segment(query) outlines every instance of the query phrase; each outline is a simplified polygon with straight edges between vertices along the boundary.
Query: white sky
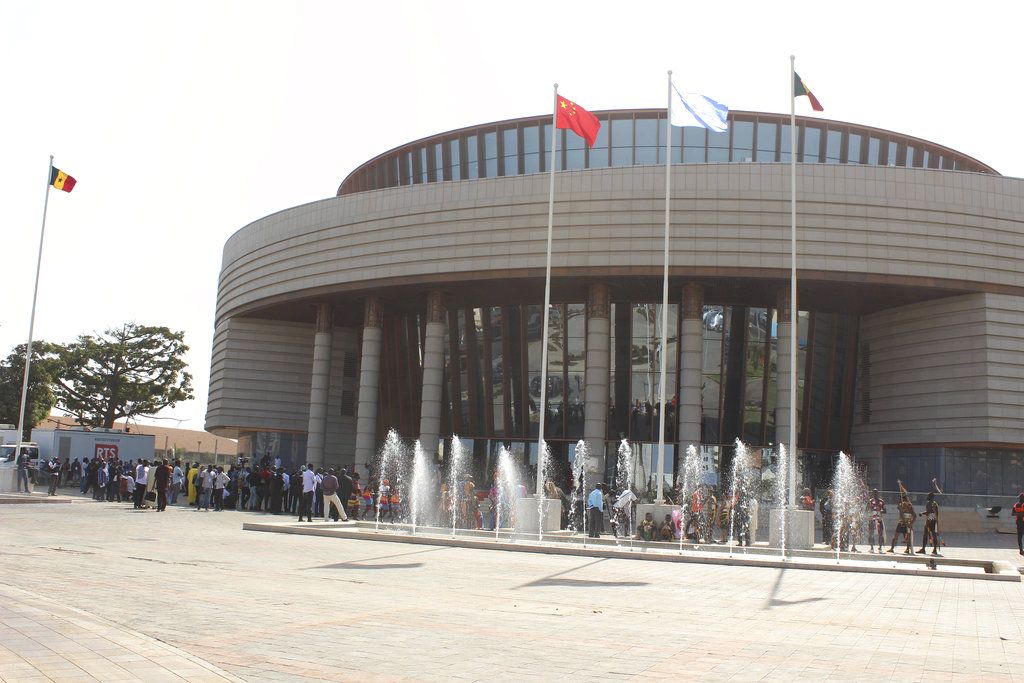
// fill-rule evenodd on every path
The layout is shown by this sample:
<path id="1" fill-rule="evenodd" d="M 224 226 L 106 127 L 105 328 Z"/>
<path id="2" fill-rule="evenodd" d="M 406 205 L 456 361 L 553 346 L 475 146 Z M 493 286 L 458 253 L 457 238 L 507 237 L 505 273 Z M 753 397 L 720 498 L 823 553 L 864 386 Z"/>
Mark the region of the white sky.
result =
<path id="1" fill-rule="evenodd" d="M 358 164 L 400 143 L 463 126 L 549 112 L 553 81 L 566 96 L 591 109 L 665 106 L 665 70 L 672 68 L 681 89 L 704 92 L 736 109 L 788 112 L 788 54 L 797 54 L 797 70 L 825 107 L 824 116 L 912 134 L 972 155 L 1008 176 L 1024 177 L 1024 138 L 1019 121 L 1024 102 L 1021 84 L 1023 5 L 1013 2 L 716 3 L 702 10 L 687 2 L 292 2 L 0 2 L 4 96 L 0 132 L 0 257 L 4 274 L 0 297 L 0 353 L 7 354 L 27 333 L 48 155 L 79 182 L 73 193 L 51 192 L 35 337 L 61 342 L 131 320 L 185 330 L 197 399 L 165 412 L 167 426 L 203 428 L 216 289 L 223 243 L 232 232 L 267 213 L 333 195 L 341 179 Z M 797 113 L 811 113 L 803 99 Z"/>

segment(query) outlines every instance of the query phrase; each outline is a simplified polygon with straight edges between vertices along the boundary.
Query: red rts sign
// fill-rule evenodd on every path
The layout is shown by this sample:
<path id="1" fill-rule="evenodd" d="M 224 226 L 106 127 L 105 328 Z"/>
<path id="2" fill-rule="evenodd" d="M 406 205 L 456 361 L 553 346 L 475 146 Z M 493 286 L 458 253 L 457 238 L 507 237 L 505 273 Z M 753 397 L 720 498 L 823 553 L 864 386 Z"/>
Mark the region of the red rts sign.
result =
<path id="1" fill-rule="evenodd" d="M 115 443 L 110 445 L 104 444 L 95 444 L 95 457 L 102 459 L 118 459 L 118 447 Z"/>

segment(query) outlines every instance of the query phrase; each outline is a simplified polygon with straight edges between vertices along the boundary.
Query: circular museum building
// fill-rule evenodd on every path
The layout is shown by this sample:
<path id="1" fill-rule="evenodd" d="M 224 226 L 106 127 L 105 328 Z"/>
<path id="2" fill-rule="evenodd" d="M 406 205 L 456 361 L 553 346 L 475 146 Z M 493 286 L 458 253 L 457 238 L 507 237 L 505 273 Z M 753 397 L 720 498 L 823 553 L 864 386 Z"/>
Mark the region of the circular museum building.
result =
<path id="1" fill-rule="evenodd" d="M 733 111 L 724 134 L 691 127 L 673 129 L 669 333 L 664 349 L 660 339 L 665 201 L 665 110 L 595 111 L 603 126 L 592 149 L 571 131 L 552 130 L 550 115 L 502 121 L 444 133 L 389 150 L 352 171 L 332 198 L 282 210 L 243 227 L 223 247 L 206 429 L 239 440 L 240 455 L 355 467 L 364 478 L 389 429 L 421 442 L 443 465 L 455 433 L 472 453 L 476 481 L 488 481 L 499 445 L 535 467 L 540 409 L 556 466 L 567 474 L 582 438 L 589 447 L 588 467 L 599 477 L 613 477 L 619 441 L 628 439 L 649 482 L 663 409 L 667 423 L 665 477 L 672 477 L 680 451 L 698 444 L 711 477 L 728 466 L 736 438 L 764 452 L 788 437 L 789 401 L 795 402 L 801 476 L 812 487 L 829 479 L 837 452 L 852 453 L 871 485 L 893 491 L 901 479 L 911 491 L 928 491 L 935 476 L 947 493 L 996 497 L 1024 489 L 1024 183 L 954 150 L 903 134 L 824 119 L 798 117 L 795 131 L 782 114 Z M 797 147 L 798 320 L 789 320 L 790 135 Z M 547 368 L 541 368 L 545 261 L 550 169 L 555 166 L 551 309 Z M 661 364 L 667 365 L 666 406 L 659 404 Z M 788 350 L 792 333 L 799 344 L 794 368 Z M 789 372 L 797 372 L 796 396 L 789 394 Z"/>

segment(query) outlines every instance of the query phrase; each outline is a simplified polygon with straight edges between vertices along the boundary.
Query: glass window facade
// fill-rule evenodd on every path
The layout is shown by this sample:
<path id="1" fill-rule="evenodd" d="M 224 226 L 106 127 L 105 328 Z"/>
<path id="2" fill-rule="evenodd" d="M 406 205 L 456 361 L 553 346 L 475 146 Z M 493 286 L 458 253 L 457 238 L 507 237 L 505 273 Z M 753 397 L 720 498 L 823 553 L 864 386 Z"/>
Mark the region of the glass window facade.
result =
<path id="1" fill-rule="evenodd" d="M 407 184 L 539 173 L 550 168 L 546 159 L 550 154 L 550 118 L 538 117 L 457 131 L 395 150 L 361 166 L 343 182 L 339 195 Z M 796 125 L 798 160 L 803 163 L 844 163 L 899 166 L 994 173 L 989 167 L 946 148 L 893 134 L 877 136 L 873 130 L 819 119 L 799 119 Z M 666 121 L 663 110 L 626 111 L 597 114 L 602 124 L 594 147 L 588 150 L 580 137 L 568 131 L 558 131 L 557 170 L 664 163 Z M 788 116 L 746 112 L 730 114 L 730 129 L 724 133 L 709 133 L 704 128 L 673 128 L 673 163 L 789 162 L 790 138 Z"/>
<path id="2" fill-rule="evenodd" d="M 898 490 L 898 480 L 912 492 L 932 491 L 932 478 L 936 479 L 945 494 L 958 494 L 968 496 L 1016 496 L 1024 487 L 1024 450 L 1017 448 L 992 448 L 951 445 L 934 445 L 936 446 L 886 447 L 883 454 L 882 484 L 886 490 Z"/>

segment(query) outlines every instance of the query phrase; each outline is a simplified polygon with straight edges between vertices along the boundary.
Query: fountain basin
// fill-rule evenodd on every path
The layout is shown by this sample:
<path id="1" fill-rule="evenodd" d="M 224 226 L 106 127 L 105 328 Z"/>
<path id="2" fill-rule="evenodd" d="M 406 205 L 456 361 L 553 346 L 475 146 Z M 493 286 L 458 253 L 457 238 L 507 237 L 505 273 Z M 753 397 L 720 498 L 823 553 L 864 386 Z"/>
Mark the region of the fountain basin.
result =
<path id="1" fill-rule="evenodd" d="M 787 527 L 786 536 L 786 545 L 788 549 L 807 550 L 813 548 L 815 539 L 815 512 L 797 509 L 786 509 L 786 516 Z M 770 521 L 769 530 L 769 546 L 779 549 L 781 541 L 781 508 L 771 508 L 769 517 Z"/>
<path id="2" fill-rule="evenodd" d="M 997 581 L 1022 582 L 1021 574 L 1008 562 L 977 559 L 926 558 L 922 556 L 871 556 L 843 553 L 841 562 L 837 562 L 834 552 L 798 551 L 783 562 L 777 552 L 763 547 L 729 555 L 727 546 L 702 546 L 699 551 L 691 545 L 683 552 L 679 552 L 678 544 L 656 543 L 637 544 L 633 550 L 615 546 L 613 539 L 603 538 L 599 542 L 576 535 L 555 534 L 542 543 L 528 537 L 521 537 L 514 542 L 493 540 L 493 533 L 482 530 L 459 531 L 455 537 L 450 536 L 450 530 L 435 528 L 436 533 L 410 534 L 406 524 L 394 529 L 374 531 L 371 523 L 302 523 L 288 522 L 245 522 L 243 530 L 327 537 L 351 540 L 378 541 L 407 544 L 634 560 L 700 564 L 902 575 Z"/>
<path id="3" fill-rule="evenodd" d="M 516 520 L 516 531 L 521 534 L 534 535 L 538 534 L 538 515 L 539 509 L 537 497 L 517 498 L 515 508 Z M 541 503 L 542 508 L 543 530 L 545 534 L 561 530 L 561 523 L 562 501 L 555 499 L 548 499 L 544 498 Z"/>

